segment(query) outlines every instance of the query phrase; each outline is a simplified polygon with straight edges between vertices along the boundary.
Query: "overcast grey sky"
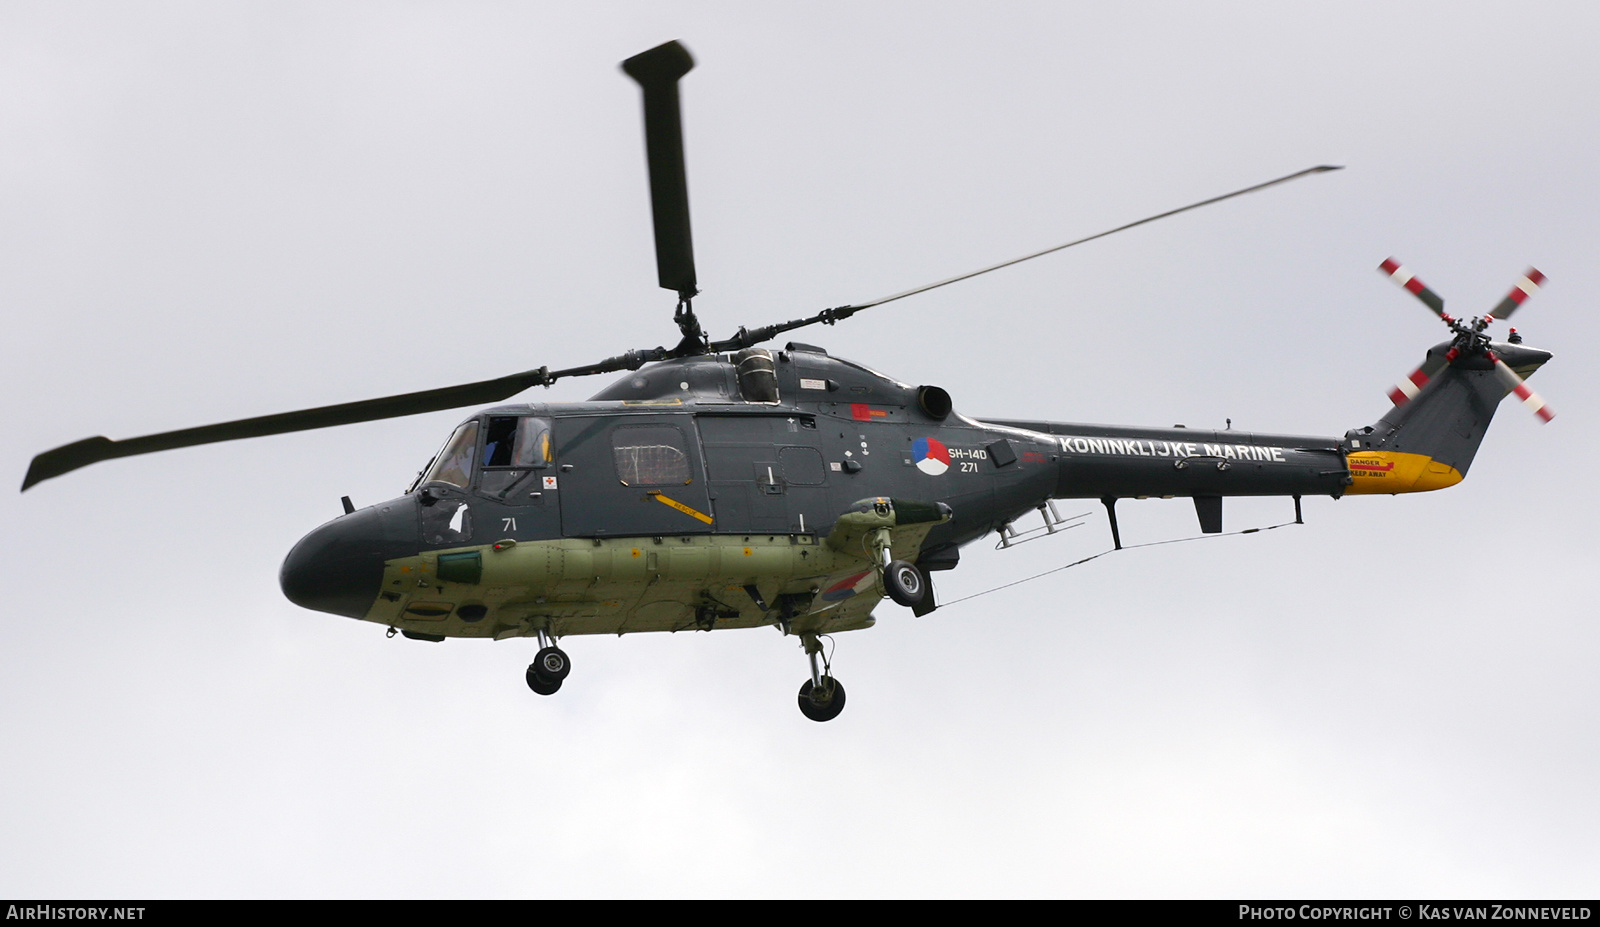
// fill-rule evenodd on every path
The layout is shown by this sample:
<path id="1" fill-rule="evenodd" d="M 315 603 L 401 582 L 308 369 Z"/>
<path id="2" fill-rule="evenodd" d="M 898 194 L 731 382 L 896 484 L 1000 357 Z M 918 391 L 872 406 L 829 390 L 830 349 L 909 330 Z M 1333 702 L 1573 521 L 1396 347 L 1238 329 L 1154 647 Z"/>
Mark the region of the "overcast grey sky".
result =
<path id="1" fill-rule="evenodd" d="M 622 58 L 676 37 L 700 62 L 682 85 L 702 318 L 713 334 L 886 295 L 1319 163 L 1349 166 L 879 309 L 804 337 L 907 382 L 944 385 L 966 415 L 1337 434 L 1381 416 L 1387 390 L 1445 330 L 1374 268 L 1393 253 L 1467 316 L 1487 311 L 1530 263 L 1551 279 L 1516 322 L 1556 359 L 1532 382 L 1559 414 L 1549 427 L 1507 403 L 1463 485 L 1427 496 L 1306 500 L 1307 526 L 1127 552 L 916 619 L 886 602 L 875 629 L 838 636 L 833 665 L 851 700 L 836 722 L 815 725 L 794 709 L 807 664 L 795 642 L 768 630 L 567 640 L 575 671 L 558 697 L 536 697 L 521 682 L 533 643 L 385 640 L 382 627 L 297 609 L 276 585 L 282 555 L 350 495 L 361 506 L 398 494 L 465 411 L 107 462 L 1 500 L 13 594 L 0 665 L 0 894 L 11 896 L 1589 896 L 1600 890 L 1600 637 L 1594 608 L 1597 253 L 1600 11 L 1584 3 L 609 3 L 11 3 L 0 8 L 0 285 L 7 307 L 4 466 L 17 485 L 34 453 L 93 434 L 120 437 L 578 363 L 674 339 L 671 295 L 655 287 L 637 87 L 616 68 Z M 1099 513 L 1081 530 L 1005 553 L 975 543 L 939 594 L 966 596 L 1106 547 Z M 1193 507 L 1181 500 L 1123 505 L 1129 542 L 1195 534 Z M 1230 528 L 1286 520 L 1288 500 L 1228 503 Z M 604 384 L 579 379 L 529 398 L 581 400 Z"/>

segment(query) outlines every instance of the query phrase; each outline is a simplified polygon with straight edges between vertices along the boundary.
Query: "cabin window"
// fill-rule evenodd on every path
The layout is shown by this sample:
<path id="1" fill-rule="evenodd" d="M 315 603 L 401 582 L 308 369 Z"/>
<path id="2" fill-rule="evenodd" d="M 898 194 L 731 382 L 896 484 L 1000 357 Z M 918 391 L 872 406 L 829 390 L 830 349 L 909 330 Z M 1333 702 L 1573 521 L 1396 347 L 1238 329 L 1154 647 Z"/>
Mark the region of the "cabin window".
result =
<path id="1" fill-rule="evenodd" d="M 683 485 L 691 482 L 690 466 L 683 435 L 678 428 L 671 426 L 622 426 L 613 431 L 614 460 L 619 480 L 626 486 L 652 486 Z"/>
<path id="2" fill-rule="evenodd" d="M 470 479 L 473 452 L 476 444 L 479 427 L 477 420 L 472 420 L 458 427 L 445 447 L 436 458 L 432 466 L 421 482 L 442 482 L 466 488 Z"/>

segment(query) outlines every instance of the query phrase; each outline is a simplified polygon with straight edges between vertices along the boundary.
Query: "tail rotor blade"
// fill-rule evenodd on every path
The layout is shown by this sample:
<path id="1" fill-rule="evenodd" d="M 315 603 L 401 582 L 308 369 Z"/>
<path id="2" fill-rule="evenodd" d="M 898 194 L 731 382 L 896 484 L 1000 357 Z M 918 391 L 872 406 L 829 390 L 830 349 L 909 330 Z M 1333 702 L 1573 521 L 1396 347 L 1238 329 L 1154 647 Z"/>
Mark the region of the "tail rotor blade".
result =
<path id="1" fill-rule="evenodd" d="M 1445 313 L 1443 300 L 1395 259 L 1391 257 L 1380 264 L 1380 270 L 1419 299 L 1441 318 L 1448 322 L 1453 320 Z"/>
<path id="2" fill-rule="evenodd" d="M 679 80 L 695 66 L 691 55 L 679 42 L 672 41 L 624 60 L 621 68 L 642 87 L 647 155 L 651 190 L 659 286 L 677 292 L 682 300 L 690 298 L 698 292 L 693 255 L 678 86 Z"/>
<path id="3" fill-rule="evenodd" d="M 1448 359 L 1444 356 L 1434 354 L 1430 352 L 1420 366 L 1408 376 L 1404 378 L 1387 395 L 1396 406 L 1402 405 L 1414 398 L 1429 381 L 1448 364 Z"/>
<path id="4" fill-rule="evenodd" d="M 1527 298 L 1537 292 L 1544 285 L 1546 278 L 1539 270 L 1530 267 L 1506 296 L 1490 313 L 1490 319 L 1509 319 Z"/>
<path id="5" fill-rule="evenodd" d="M 1555 414 L 1540 396 L 1529 388 L 1524 380 L 1502 360 L 1491 351 L 1488 355 L 1493 362 L 1498 378 L 1505 384 L 1509 391 L 1516 394 L 1526 407 L 1545 423 L 1551 422 Z"/>

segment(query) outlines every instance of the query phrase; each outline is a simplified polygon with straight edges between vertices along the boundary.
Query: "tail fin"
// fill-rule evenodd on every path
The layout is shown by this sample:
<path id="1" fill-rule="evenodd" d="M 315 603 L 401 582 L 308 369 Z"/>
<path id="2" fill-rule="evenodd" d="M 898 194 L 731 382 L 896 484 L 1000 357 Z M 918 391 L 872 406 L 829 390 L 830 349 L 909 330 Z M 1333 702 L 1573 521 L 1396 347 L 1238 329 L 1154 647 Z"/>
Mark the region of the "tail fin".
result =
<path id="1" fill-rule="evenodd" d="M 1346 432 L 1347 461 L 1353 480 L 1347 494 L 1419 492 L 1445 488 L 1461 481 L 1465 476 L 1501 400 L 1512 391 L 1495 369 L 1494 355 L 1525 379 L 1552 357 L 1551 353 L 1519 344 L 1497 342 L 1490 345 L 1491 357 L 1478 352 L 1446 359 L 1453 345 L 1448 342 L 1431 348 L 1424 363 L 1408 381 L 1421 388 L 1390 393 L 1397 406 L 1375 424 Z"/>

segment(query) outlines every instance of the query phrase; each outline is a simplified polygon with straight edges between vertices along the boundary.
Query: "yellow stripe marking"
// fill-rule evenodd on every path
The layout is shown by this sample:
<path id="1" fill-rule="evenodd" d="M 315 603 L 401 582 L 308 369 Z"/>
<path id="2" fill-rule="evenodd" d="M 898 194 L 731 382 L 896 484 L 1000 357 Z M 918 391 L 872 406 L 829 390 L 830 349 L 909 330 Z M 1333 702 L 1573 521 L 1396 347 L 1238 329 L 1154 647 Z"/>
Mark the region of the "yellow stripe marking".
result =
<path id="1" fill-rule="evenodd" d="M 708 525 L 713 523 L 712 517 L 696 510 L 689 506 L 668 497 L 658 491 L 653 491 L 649 493 L 660 502 L 699 520 Z"/>

